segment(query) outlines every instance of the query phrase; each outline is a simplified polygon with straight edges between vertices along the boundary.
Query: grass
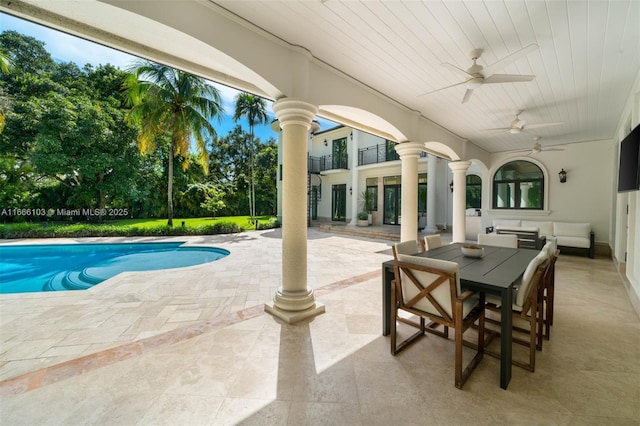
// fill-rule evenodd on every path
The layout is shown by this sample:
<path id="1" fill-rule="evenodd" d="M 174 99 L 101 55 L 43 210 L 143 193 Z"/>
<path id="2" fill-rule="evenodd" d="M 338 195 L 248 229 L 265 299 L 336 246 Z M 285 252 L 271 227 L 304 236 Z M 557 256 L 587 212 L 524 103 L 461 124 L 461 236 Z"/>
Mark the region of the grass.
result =
<path id="1" fill-rule="evenodd" d="M 30 222 L 7 224 L 0 225 L 0 238 L 6 239 L 27 238 L 42 238 L 63 237 L 67 238 L 82 237 L 141 236 L 190 235 L 228 234 L 256 229 L 255 223 L 252 224 L 248 216 L 237 216 L 233 217 L 205 218 L 182 218 L 174 219 L 174 227 L 166 226 L 167 219 L 126 219 L 101 223 L 89 223 L 85 222 L 77 223 L 66 222 L 58 223 L 36 223 Z M 257 229 L 263 229 L 279 227 L 279 223 L 275 217 L 267 216 L 256 217 L 258 221 Z"/>
<path id="2" fill-rule="evenodd" d="M 199 218 L 174 218 L 173 223 L 175 227 L 181 227 L 183 222 L 185 222 L 185 227 L 196 227 L 209 226 L 221 222 L 226 222 L 233 223 L 245 230 L 255 229 L 255 225 L 252 225 L 249 216 L 232 216 L 228 217 L 219 217 L 213 218 L 209 217 Z M 134 226 L 140 228 L 153 228 L 166 226 L 167 219 L 125 219 L 116 221 L 108 222 L 119 225 Z M 260 224 L 266 224 L 274 218 L 271 216 L 260 216 L 256 218 Z"/>

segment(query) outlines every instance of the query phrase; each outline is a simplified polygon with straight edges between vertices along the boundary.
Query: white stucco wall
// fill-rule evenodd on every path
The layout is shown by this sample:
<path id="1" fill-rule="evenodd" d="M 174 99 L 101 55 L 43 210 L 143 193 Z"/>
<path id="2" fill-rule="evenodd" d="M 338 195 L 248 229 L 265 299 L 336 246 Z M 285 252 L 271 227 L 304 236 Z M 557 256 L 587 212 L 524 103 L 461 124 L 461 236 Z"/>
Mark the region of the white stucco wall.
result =
<path id="1" fill-rule="evenodd" d="M 599 141 L 557 146 L 565 151 L 551 151 L 538 153 L 531 157 L 538 161 L 546 170 L 548 177 L 547 193 L 548 205 L 543 206 L 548 213 L 541 214 L 535 211 L 490 211 L 492 200 L 492 178 L 498 168 L 515 157 L 513 153 L 493 154 L 483 198 L 488 197 L 483 205 L 483 226 L 491 226 L 493 218 L 515 218 L 544 221 L 590 222 L 595 233 L 596 242 L 610 244 L 610 201 L 612 197 L 612 181 L 614 177 L 614 171 L 612 167 L 612 159 L 615 155 L 615 141 Z M 563 167 L 567 174 L 567 183 L 559 183 L 558 173 Z"/>

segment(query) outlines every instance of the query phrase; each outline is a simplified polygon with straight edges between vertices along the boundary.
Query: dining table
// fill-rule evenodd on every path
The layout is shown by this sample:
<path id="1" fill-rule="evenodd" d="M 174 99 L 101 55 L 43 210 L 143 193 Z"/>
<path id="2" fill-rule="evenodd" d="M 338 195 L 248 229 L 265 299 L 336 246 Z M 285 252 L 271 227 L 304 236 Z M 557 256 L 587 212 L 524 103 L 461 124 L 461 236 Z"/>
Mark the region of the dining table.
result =
<path id="1" fill-rule="evenodd" d="M 415 256 L 431 258 L 455 262 L 459 264 L 459 275 L 461 288 L 499 296 L 501 300 L 500 359 L 500 387 L 506 390 L 511 378 L 512 356 L 512 319 L 513 285 L 521 279 L 527 266 L 540 251 L 524 248 L 512 248 L 483 245 L 484 250 L 481 257 L 471 257 L 463 255 L 461 248 L 464 243 L 454 243 L 414 254 Z M 391 311 L 391 283 L 394 278 L 394 260 L 389 260 L 382 263 L 383 321 L 383 335 L 388 335 L 390 331 Z"/>

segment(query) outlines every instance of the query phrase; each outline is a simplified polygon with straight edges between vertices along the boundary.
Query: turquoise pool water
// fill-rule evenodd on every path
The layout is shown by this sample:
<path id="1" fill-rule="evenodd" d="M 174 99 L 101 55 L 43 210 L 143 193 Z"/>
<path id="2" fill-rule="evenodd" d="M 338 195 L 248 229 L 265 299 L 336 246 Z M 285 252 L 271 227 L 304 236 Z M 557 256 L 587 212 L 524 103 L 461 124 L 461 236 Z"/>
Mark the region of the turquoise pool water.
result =
<path id="1" fill-rule="evenodd" d="M 24 245 L 0 246 L 0 293 L 14 293 L 87 289 L 124 271 L 141 271 L 167 269 L 190 266 L 214 261 L 228 255 L 229 251 L 218 248 L 183 246 L 184 242 L 173 242 L 169 243 L 129 243 L 105 244 Z"/>

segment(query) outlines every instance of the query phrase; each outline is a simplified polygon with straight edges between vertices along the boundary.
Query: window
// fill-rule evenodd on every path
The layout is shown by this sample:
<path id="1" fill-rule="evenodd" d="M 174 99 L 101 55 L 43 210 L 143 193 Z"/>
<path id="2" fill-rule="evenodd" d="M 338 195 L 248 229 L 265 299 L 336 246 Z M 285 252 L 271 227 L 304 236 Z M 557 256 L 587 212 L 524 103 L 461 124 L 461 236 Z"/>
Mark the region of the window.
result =
<path id="1" fill-rule="evenodd" d="M 482 181 L 480 177 L 476 175 L 467 175 L 466 180 L 466 208 L 474 208 L 479 209 L 481 208 L 482 188 Z"/>
<path id="2" fill-rule="evenodd" d="M 422 214 L 422 212 L 426 214 L 427 206 L 427 173 L 423 173 L 418 175 L 418 213 Z"/>
<path id="3" fill-rule="evenodd" d="M 371 194 L 372 206 L 372 211 L 377 211 L 378 203 L 378 178 L 366 178 L 366 191 Z"/>
<path id="4" fill-rule="evenodd" d="M 493 183 L 493 209 L 518 209 L 543 210 L 544 190 L 544 175 L 541 169 L 535 164 L 528 161 L 518 160 L 506 164 L 499 168 L 494 176 Z"/>
<path id="5" fill-rule="evenodd" d="M 348 169 L 347 143 L 347 139 L 345 136 L 344 138 L 333 140 L 332 147 L 332 155 L 333 153 L 332 162 L 332 169 Z"/>
<path id="6" fill-rule="evenodd" d="M 386 147 L 386 152 L 385 161 L 391 161 L 398 160 L 399 156 L 395 150 L 395 145 L 397 144 L 391 141 L 387 140 L 385 141 Z"/>

